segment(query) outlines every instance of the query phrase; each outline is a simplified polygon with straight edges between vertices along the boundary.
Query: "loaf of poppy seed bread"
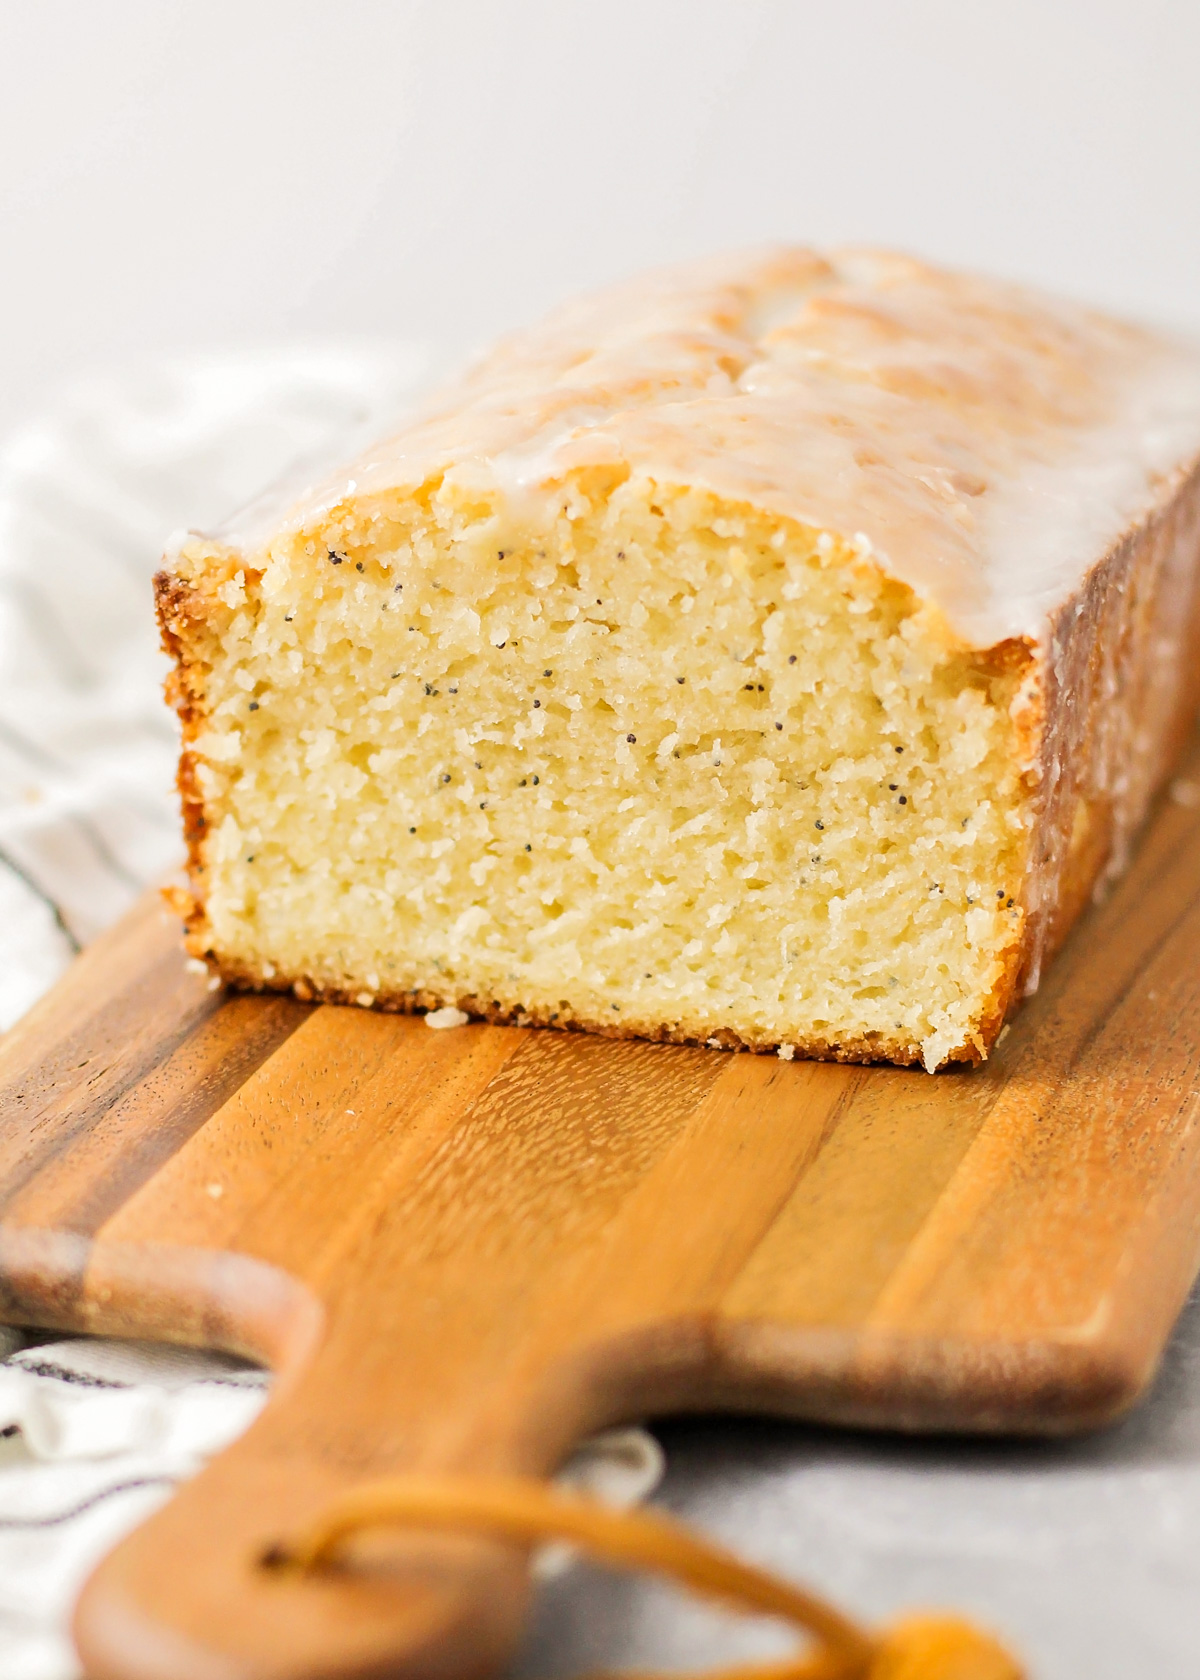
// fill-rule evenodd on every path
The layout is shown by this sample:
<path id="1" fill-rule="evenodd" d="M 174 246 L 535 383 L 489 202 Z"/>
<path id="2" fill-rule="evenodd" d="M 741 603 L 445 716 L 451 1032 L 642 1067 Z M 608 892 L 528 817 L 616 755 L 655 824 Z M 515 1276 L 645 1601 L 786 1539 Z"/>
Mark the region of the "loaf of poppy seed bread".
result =
<path id="1" fill-rule="evenodd" d="M 940 1065 L 981 1059 L 1087 899 L 1115 875 L 1193 720 L 1200 674 L 1200 358 L 1191 346 L 1013 286 L 941 271 L 893 254 L 778 249 L 684 266 L 576 303 L 507 343 L 406 427 L 334 478 L 213 534 L 176 537 L 156 589 L 184 741 L 180 776 L 189 851 L 188 947 L 233 984 L 403 1011 L 454 1005 L 473 1016 L 808 1056 Z"/>

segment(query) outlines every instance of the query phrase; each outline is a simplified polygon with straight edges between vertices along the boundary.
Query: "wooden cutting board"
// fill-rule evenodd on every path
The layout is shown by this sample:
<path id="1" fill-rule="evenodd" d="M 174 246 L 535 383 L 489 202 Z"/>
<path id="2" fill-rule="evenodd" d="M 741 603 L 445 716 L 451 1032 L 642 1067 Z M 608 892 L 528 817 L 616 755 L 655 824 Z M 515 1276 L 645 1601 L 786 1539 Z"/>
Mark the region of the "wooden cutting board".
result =
<path id="1" fill-rule="evenodd" d="M 260 1550 L 354 1482 L 403 1470 L 546 1474 L 597 1425 L 669 1410 L 724 1407 L 870 1426 L 1057 1434 L 1099 1425 L 1131 1405 L 1149 1381 L 1200 1256 L 1200 811 L 1168 799 L 1118 893 L 1087 919 L 985 1069 L 945 1074 L 854 1068 L 480 1025 L 438 1032 L 413 1019 L 213 992 L 185 967 L 174 922 L 152 897 L 81 958 L 54 993 L 0 1044 L 0 1315 L 13 1322 L 181 1341 L 245 1352 L 281 1374 L 260 1421 L 102 1564 L 82 1599 L 76 1631 L 92 1680 L 287 1680 L 337 1675 L 470 1676 L 500 1663 L 517 1636 L 526 1596 L 522 1556 L 494 1542 L 435 1537 L 381 1540 L 365 1566 L 339 1576 L 279 1577 L 256 1567 Z M 1200 751 L 1181 775 L 1200 783 Z"/>

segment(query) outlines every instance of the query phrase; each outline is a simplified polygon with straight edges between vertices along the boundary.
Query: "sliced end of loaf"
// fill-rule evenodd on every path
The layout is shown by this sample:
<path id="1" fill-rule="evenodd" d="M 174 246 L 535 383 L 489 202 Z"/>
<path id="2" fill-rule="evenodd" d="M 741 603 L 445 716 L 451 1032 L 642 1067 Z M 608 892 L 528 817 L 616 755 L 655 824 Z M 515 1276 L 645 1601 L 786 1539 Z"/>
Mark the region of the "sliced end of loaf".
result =
<path id="1" fill-rule="evenodd" d="M 811 1055 L 940 1064 L 982 1058 L 1003 1023 L 1022 949 L 1038 720 L 1033 652 L 1017 641 L 981 653 L 958 644 L 937 612 L 877 567 L 862 543 L 641 477 L 592 468 L 529 503 L 443 481 L 414 494 L 346 501 L 250 558 L 196 538 L 160 580 L 160 608 L 186 737 L 182 779 L 192 850 L 191 947 L 236 982 L 402 1010 L 453 1004 L 486 1017 Z"/>

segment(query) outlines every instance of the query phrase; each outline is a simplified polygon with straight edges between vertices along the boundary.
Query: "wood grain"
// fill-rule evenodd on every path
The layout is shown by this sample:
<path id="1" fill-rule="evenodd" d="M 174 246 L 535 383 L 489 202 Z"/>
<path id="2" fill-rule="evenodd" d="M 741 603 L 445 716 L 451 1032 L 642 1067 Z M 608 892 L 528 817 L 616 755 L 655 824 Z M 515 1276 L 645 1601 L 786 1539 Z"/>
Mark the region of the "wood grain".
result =
<path id="1" fill-rule="evenodd" d="M 656 1411 L 722 1406 L 892 1427 L 1063 1433 L 1112 1419 L 1146 1387 L 1200 1257 L 1200 813 L 1167 801 L 1119 892 L 1089 916 L 986 1068 L 934 1076 L 891 1068 L 849 1068 L 481 1025 L 435 1033 L 414 1019 L 212 993 L 184 964 L 171 918 L 151 900 L 83 956 L 55 993 L 0 1045 L 0 1312 L 10 1320 L 224 1346 L 270 1362 L 281 1376 L 259 1422 L 102 1565 L 81 1600 L 77 1633 L 92 1680 L 315 1680 L 319 1676 L 466 1676 L 494 1671 L 517 1638 L 525 1592 L 523 1559 L 509 1545 L 444 1536 L 372 1538 L 349 1573 L 281 1580 L 255 1566 L 260 1549 L 361 1479 L 395 1473 L 548 1474 L 592 1427 Z"/>

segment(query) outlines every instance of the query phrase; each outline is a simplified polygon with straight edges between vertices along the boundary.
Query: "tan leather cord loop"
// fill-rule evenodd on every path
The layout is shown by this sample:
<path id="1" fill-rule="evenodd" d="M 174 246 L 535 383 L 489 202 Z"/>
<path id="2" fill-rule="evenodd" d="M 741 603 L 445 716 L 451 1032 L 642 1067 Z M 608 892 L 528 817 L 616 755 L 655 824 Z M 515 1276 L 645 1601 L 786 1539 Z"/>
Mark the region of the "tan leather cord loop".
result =
<path id="1" fill-rule="evenodd" d="M 306 1571 L 333 1564 L 344 1541 L 364 1528 L 385 1525 L 432 1527 L 491 1534 L 529 1545 L 551 1540 L 567 1541 L 607 1564 L 654 1572 L 735 1610 L 778 1617 L 816 1637 L 817 1650 L 788 1660 L 707 1671 L 703 1680 L 1022 1680 L 1022 1669 L 992 1638 L 955 1617 L 912 1617 L 875 1636 L 818 1596 L 746 1563 L 655 1509 L 620 1510 L 532 1479 L 422 1478 L 403 1476 L 357 1487 L 331 1503 L 305 1532 L 270 1550 L 264 1563 Z M 658 1680 L 647 1673 L 624 1671 L 621 1680 Z"/>

